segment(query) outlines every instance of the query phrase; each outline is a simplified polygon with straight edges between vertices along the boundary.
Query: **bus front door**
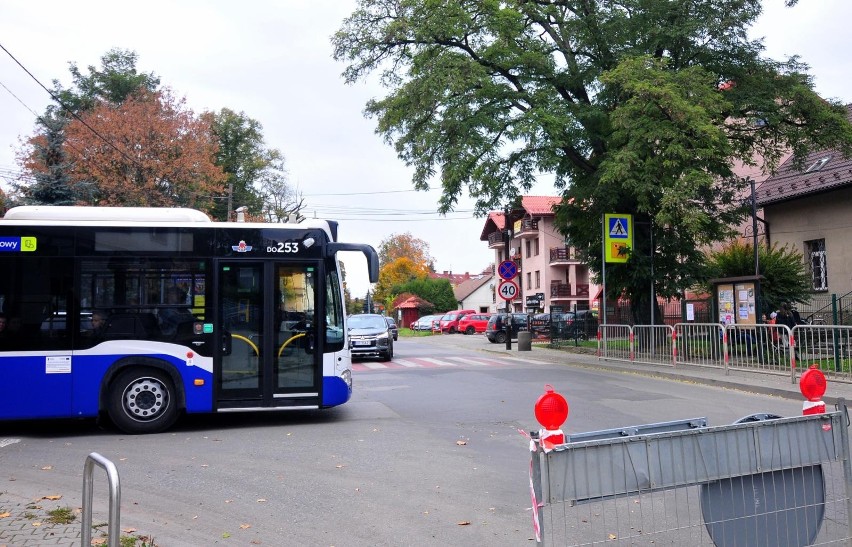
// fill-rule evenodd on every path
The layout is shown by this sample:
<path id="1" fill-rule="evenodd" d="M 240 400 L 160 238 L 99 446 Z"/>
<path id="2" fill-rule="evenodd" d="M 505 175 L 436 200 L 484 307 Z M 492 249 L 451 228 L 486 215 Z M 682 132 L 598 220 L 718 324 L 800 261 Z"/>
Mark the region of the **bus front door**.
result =
<path id="1" fill-rule="evenodd" d="M 219 263 L 218 273 L 221 302 L 219 323 L 231 336 L 230 352 L 222 355 L 218 384 L 218 408 L 295 407 L 317 407 L 321 400 L 321 355 L 315 348 L 318 333 L 316 315 L 317 267 L 307 264 L 230 261 Z"/>

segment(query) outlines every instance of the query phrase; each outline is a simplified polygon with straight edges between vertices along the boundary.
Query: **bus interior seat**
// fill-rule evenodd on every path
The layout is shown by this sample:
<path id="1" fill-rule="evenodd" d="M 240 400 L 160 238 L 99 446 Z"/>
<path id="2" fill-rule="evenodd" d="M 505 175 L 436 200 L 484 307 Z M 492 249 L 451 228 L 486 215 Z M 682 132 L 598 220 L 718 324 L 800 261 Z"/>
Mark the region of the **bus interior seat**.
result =
<path id="1" fill-rule="evenodd" d="M 159 337 L 160 333 L 156 317 L 151 313 L 144 313 L 134 314 L 121 313 L 110 315 L 105 332 L 105 339 L 119 339 L 123 338 L 136 339 L 150 339 Z"/>

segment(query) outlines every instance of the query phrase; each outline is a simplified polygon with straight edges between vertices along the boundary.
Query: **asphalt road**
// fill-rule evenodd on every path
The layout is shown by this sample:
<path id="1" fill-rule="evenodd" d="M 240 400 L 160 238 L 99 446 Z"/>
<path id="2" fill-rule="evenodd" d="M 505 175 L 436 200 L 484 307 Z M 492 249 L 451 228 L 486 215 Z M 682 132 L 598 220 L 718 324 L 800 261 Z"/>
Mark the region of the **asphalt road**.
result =
<path id="1" fill-rule="evenodd" d="M 27 501 L 77 508 L 81 506 L 82 472 L 86 455 L 96 451 L 116 464 L 121 478 L 121 534 L 146 535 L 159 547 L 213 545 L 326 545 L 339 547 L 369 545 L 528 545 L 532 537 L 528 474 L 528 444 L 518 431 L 538 429 L 533 408 L 545 385 L 552 384 L 569 402 L 570 414 L 564 430 L 575 432 L 701 416 L 707 417 L 711 425 L 729 423 L 755 411 L 797 416 L 802 402 L 626 373 L 602 372 L 570 365 L 570 356 L 556 363 L 535 359 L 532 354 L 499 355 L 487 352 L 491 345 L 481 336 L 453 336 L 398 340 L 393 363 L 361 362 L 354 373 L 355 391 L 351 402 L 331 411 L 194 417 L 181 421 L 173 431 L 157 435 L 129 436 L 99 429 L 91 422 L 3 424 L 0 435 L 0 511 Z M 106 476 L 95 469 L 95 523 L 107 521 Z M 0 520 L 0 544 L 15 545 L 7 521 Z M 60 494 L 61 500 L 41 499 Z"/>

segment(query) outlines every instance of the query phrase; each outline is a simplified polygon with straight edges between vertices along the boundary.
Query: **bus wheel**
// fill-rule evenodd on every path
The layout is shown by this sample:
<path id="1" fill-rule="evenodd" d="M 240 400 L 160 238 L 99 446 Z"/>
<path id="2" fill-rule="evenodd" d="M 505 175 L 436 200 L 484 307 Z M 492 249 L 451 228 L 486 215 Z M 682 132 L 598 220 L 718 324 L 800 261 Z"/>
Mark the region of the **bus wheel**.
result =
<path id="1" fill-rule="evenodd" d="M 117 427 L 123 431 L 131 434 L 160 432 L 168 428 L 176 421 L 178 414 L 175 389 L 167 373 L 153 369 L 130 369 L 118 375 L 110 385 L 108 412 L 110 418 Z"/>

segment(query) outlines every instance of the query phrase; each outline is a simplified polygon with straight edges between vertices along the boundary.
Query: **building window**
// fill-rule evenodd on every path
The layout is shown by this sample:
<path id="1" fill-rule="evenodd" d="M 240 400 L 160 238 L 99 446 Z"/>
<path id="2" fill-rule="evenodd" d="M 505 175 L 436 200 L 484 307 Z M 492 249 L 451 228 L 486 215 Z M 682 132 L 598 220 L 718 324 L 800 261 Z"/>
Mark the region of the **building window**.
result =
<path id="1" fill-rule="evenodd" d="M 527 275 L 527 282 L 526 286 L 527 290 L 531 290 L 532 286 L 531 287 L 532 279 L 532 273 L 529 272 L 525 275 Z"/>
<path id="2" fill-rule="evenodd" d="M 812 282 L 812 287 L 814 291 L 828 291 L 828 283 L 826 263 L 825 239 L 805 241 L 806 258 L 809 260 L 809 265 Z"/>
<path id="3" fill-rule="evenodd" d="M 540 284 L 541 280 L 540 275 L 541 272 L 539 271 L 535 271 L 535 288 L 538 289 L 540 288 Z"/>
<path id="4" fill-rule="evenodd" d="M 817 160 L 806 169 L 805 173 L 809 173 L 821 170 L 831 159 L 833 157 L 830 155 L 821 158 Z"/>
<path id="5" fill-rule="evenodd" d="M 531 257 L 531 243 L 528 239 L 525 243 L 526 255 L 527 259 Z"/>
<path id="6" fill-rule="evenodd" d="M 540 252 L 539 240 L 537 239 L 535 240 L 534 241 L 534 256 L 538 256 Z"/>

